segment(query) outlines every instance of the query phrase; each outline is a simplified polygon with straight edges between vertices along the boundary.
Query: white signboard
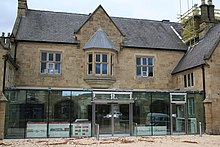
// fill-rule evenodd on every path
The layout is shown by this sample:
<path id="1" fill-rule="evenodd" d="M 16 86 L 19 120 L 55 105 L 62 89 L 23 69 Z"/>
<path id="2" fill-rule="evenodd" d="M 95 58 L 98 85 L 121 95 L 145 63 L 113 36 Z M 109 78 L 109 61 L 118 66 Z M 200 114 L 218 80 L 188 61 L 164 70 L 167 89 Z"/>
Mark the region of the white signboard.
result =
<path id="1" fill-rule="evenodd" d="M 26 137 L 42 137 L 46 138 L 47 136 L 47 123 L 43 122 L 27 122 L 27 124 Z"/>
<path id="2" fill-rule="evenodd" d="M 72 133 L 73 133 L 72 136 L 77 137 L 82 137 L 80 136 L 84 137 L 88 137 L 91 136 L 91 123 L 89 122 L 76 122 L 72 124 L 72 130 L 73 128 Z"/>
<path id="3" fill-rule="evenodd" d="M 68 122 L 52 122 L 54 123 L 50 123 L 49 126 L 49 136 L 52 137 L 69 137 L 70 123 Z"/>
<path id="4" fill-rule="evenodd" d="M 141 136 L 146 135 L 152 135 L 152 133 L 153 131 L 153 135 L 166 135 L 167 133 L 167 127 L 165 126 L 152 126 L 154 127 L 150 126 L 137 126 L 136 128 L 135 126 L 135 131 L 134 133 Z"/>

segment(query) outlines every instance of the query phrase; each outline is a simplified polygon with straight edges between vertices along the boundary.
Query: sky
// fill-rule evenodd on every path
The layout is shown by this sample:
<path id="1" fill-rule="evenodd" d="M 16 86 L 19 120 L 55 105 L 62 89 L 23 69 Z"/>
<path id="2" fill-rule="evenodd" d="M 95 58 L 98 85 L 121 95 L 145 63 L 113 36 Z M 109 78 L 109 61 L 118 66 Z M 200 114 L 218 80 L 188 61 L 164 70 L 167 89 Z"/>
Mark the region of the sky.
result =
<path id="1" fill-rule="evenodd" d="M 143 19 L 158 20 L 160 21 L 165 20 L 169 20 L 174 22 L 178 22 L 179 15 L 185 12 L 195 4 L 201 4 L 201 0 L 27 0 L 28 6 L 29 9 L 42 10 L 60 12 L 87 14 L 91 13 L 101 4 L 110 16 L 122 17 L 133 18 Z M 11 32 L 16 18 L 17 12 L 17 6 L 18 0 L 0 0 L 0 36 L 2 31 L 6 33 Z M 213 4 L 215 5 L 215 8 L 220 9 L 220 0 L 213 0 Z"/>

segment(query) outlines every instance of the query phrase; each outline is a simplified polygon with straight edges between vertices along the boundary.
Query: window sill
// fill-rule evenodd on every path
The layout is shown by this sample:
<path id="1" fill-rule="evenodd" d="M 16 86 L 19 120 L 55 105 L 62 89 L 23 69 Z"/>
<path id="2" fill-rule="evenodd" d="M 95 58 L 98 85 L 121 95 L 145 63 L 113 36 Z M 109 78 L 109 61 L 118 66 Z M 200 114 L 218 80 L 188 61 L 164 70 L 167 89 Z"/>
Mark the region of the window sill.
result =
<path id="1" fill-rule="evenodd" d="M 84 77 L 85 82 L 91 86 L 91 88 L 109 88 L 112 84 L 116 82 L 116 78 L 115 77 L 106 75 L 107 76 L 98 76 L 92 75 L 88 75 Z"/>
<path id="2" fill-rule="evenodd" d="M 142 76 L 136 76 L 136 78 L 137 80 L 142 79 L 140 80 L 147 79 L 152 79 L 152 80 L 156 78 L 147 76 L 146 77 Z"/>
<path id="3" fill-rule="evenodd" d="M 40 76 L 47 77 L 58 77 L 62 75 L 60 74 L 40 74 Z"/>

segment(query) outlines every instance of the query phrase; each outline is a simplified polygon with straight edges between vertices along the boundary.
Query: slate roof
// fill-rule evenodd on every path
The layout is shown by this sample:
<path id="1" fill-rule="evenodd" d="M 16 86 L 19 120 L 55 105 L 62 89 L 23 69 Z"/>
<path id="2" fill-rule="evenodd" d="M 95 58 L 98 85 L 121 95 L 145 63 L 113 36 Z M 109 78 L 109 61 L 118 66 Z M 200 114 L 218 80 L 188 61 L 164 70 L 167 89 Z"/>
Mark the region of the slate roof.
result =
<path id="1" fill-rule="evenodd" d="M 16 40 L 31 41 L 49 42 L 64 43 L 78 43 L 73 36 L 74 32 L 78 30 L 84 23 L 89 17 L 89 15 L 70 13 L 32 10 L 28 9 L 25 17 L 22 17 L 20 25 L 18 32 L 16 36 Z M 186 51 L 187 47 L 183 44 L 181 40 L 176 34 L 171 27 L 172 24 L 177 30 L 177 32 L 180 32 L 180 24 L 176 23 L 171 23 L 158 21 L 139 19 L 125 18 L 115 17 L 111 17 L 114 22 L 125 36 L 124 43 L 121 45 L 128 47 L 147 48 L 175 50 L 179 50 Z"/>
<path id="2" fill-rule="evenodd" d="M 117 51 L 119 49 L 116 49 L 116 48 L 108 37 L 106 33 L 100 28 L 99 28 L 89 40 L 85 45 L 83 48 L 84 49 L 99 48 L 108 49 L 112 49 Z"/>
<path id="3" fill-rule="evenodd" d="M 188 51 L 183 57 L 175 68 L 172 73 L 173 74 L 189 69 L 200 66 L 204 64 L 205 64 L 205 59 L 211 58 L 210 57 L 214 50 L 216 48 L 220 41 L 220 24 L 219 24 L 209 30 L 205 36 L 200 40 L 198 44 Z"/>

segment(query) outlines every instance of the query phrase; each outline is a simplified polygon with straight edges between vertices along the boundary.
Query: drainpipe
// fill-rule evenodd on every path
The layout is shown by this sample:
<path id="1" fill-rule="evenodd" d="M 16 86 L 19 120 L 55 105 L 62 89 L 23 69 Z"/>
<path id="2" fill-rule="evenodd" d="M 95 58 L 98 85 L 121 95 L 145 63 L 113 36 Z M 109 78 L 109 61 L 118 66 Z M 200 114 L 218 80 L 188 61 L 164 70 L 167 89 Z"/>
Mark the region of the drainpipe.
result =
<path id="1" fill-rule="evenodd" d="M 6 66 L 8 58 L 7 55 L 2 56 L 4 57 L 4 65 L 3 78 L 3 83 L 2 90 L 3 94 L 5 94 L 4 89 L 5 91 L 5 81 L 6 77 L 5 79 L 6 75 Z"/>
<path id="2" fill-rule="evenodd" d="M 205 82 L 206 84 L 205 79 L 205 69 L 203 64 L 202 66 L 202 73 L 203 83 L 203 87 L 204 97 L 204 101 L 206 97 L 206 86 Z"/>
<path id="3" fill-rule="evenodd" d="M 14 61 L 16 64 L 16 60 L 17 48 L 17 42 L 15 40 L 15 46 L 14 57 Z"/>

